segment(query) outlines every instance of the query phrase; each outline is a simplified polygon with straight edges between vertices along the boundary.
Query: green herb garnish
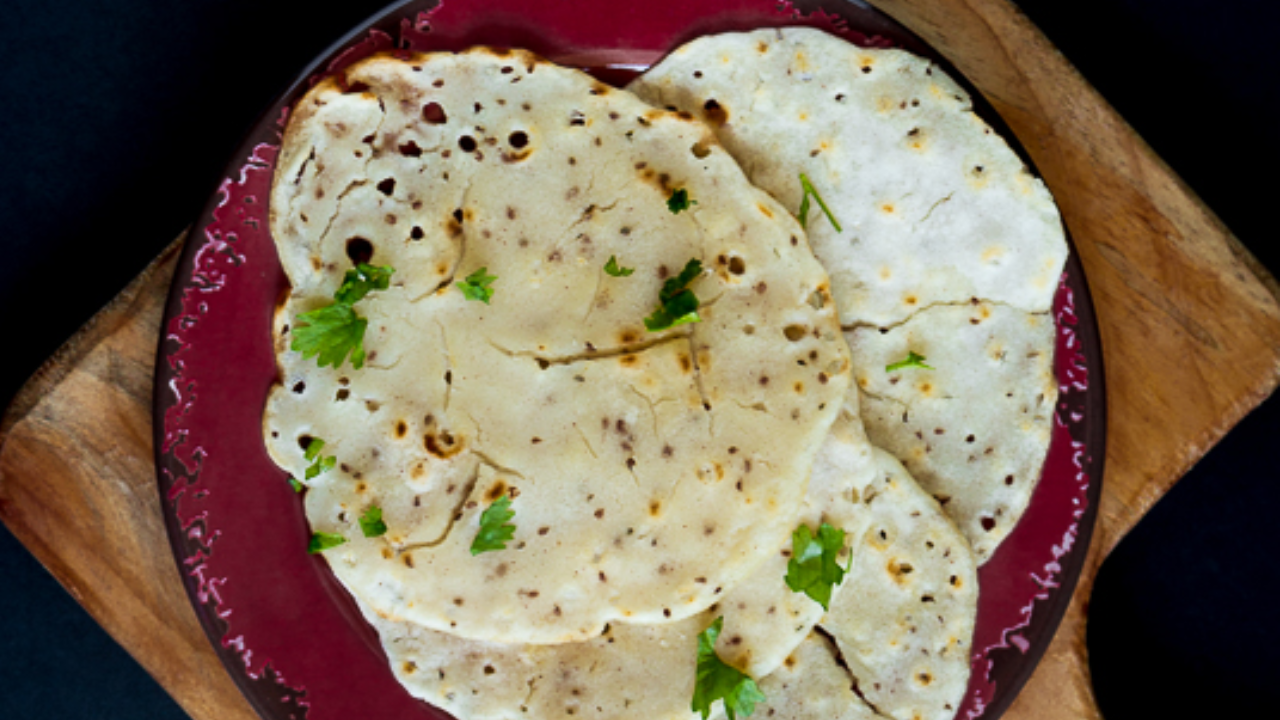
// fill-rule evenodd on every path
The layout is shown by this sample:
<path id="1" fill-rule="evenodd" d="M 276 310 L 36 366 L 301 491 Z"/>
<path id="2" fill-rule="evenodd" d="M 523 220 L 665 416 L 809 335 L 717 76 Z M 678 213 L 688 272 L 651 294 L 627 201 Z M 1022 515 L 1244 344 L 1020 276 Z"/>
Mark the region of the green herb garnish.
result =
<path id="1" fill-rule="evenodd" d="M 833 588 L 841 582 L 850 567 L 841 567 L 837 561 L 838 554 L 843 547 L 845 532 L 824 522 L 820 525 L 816 538 L 807 525 L 800 524 L 792 534 L 792 554 L 789 561 L 785 580 L 789 588 L 796 592 L 803 592 L 822 606 L 824 610 L 828 610 Z"/>
<path id="2" fill-rule="evenodd" d="M 740 712 L 744 717 L 753 714 L 756 703 L 763 702 L 766 698 L 752 678 L 739 670 L 723 662 L 715 652 L 715 644 L 723 626 L 723 617 L 719 617 L 699 635 L 696 681 L 690 710 L 700 713 L 703 720 L 709 717 L 713 702 L 723 700 L 725 713 L 730 720 L 735 720 Z"/>
<path id="3" fill-rule="evenodd" d="M 799 210 L 798 219 L 803 228 L 807 229 L 807 218 L 810 208 L 810 196 L 816 199 L 821 209 L 837 232 L 842 232 L 842 228 L 810 181 L 804 173 L 800 173 L 799 177 L 803 192 L 802 201 Z"/>
<path id="4" fill-rule="evenodd" d="M 322 457 L 320 453 L 326 442 L 318 438 L 310 438 L 304 454 L 305 459 L 311 463 L 305 471 L 304 478 L 309 481 L 322 473 L 332 469 L 336 464 L 336 456 Z M 295 492 L 301 493 L 306 485 L 292 476 L 288 479 Z"/>
<path id="5" fill-rule="evenodd" d="M 480 518 L 480 527 L 470 549 L 470 553 L 474 556 L 484 552 L 505 549 L 507 541 L 513 538 L 516 527 L 509 522 L 514 517 L 515 513 L 510 507 L 511 501 L 509 496 L 504 496 L 485 509 Z"/>
<path id="6" fill-rule="evenodd" d="M 626 277 L 634 274 L 634 268 L 621 267 L 618 264 L 615 256 L 611 256 L 606 264 L 604 269 L 607 274 L 614 277 Z"/>
<path id="7" fill-rule="evenodd" d="M 319 532 L 313 534 L 308 545 L 308 553 L 312 554 L 316 554 L 343 544 L 346 542 L 346 538 L 339 534 L 335 534 Z"/>
<path id="8" fill-rule="evenodd" d="M 489 285 L 496 280 L 496 276 L 487 275 L 487 267 L 482 267 L 465 278 L 465 282 L 455 283 L 462 291 L 466 299 L 479 301 L 489 304 L 494 291 Z"/>
<path id="9" fill-rule="evenodd" d="M 886 372 L 891 372 L 901 369 L 911 367 L 915 367 L 932 370 L 936 369 L 924 363 L 926 358 L 911 351 L 906 359 L 900 361 L 886 366 Z"/>
<path id="10" fill-rule="evenodd" d="M 362 345 L 368 321 L 357 314 L 352 306 L 373 290 L 385 290 L 389 285 L 389 279 L 394 270 L 390 267 L 376 267 L 362 263 L 345 274 L 344 282 L 334 295 L 334 303 L 300 315 L 295 320 L 291 349 L 300 352 L 305 360 L 318 355 L 319 368 L 330 364 L 336 369 L 350 356 L 352 365 L 357 369 L 362 368 L 366 355 Z"/>
<path id="11" fill-rule="evenodd" d="M 668 210 L 675 215 L 684 210 L 689 210 L 692 204 L 697 204 L 697 200 L 691 200 L 686 189 L 682 188 L 673 191 L 667 202 Z"/>
<path id="12" fill-rule="evenodd" d="M 390 276 L 394 273 L 394 269 L 389 266 L 378 267 L 360 263 L 356 268 L 345 272 L 344 281 L 334 296 L 336 301 L 343 304 L 352 305 L 362 299 L 370 292 L 374 290 L 386 290 L 389 286 Z"/>
<path id="13" fill-rule="evenodd" d="M 368 538 L 379 537 L 387 532 L 387 527 L 385 523 L 382 519 L 382 511 L 380 507 L 376 506 L 371 506 L 359 517 L 359 522 L 363 535 Z"/>
<path id="14" fill-rule="evenodd" d="M 697 311 L 699 302 L 695 295 L 687 286 L 702 273 L 702 263 L 696 259 L 691 259 L 677 277 L 666 279 L 659 296 L 659 304 L 652 315 L 644 319 L 645 327 L 651 332 L 663 330 L 680 325 L 701 321 Z"/>
<path id="15" fill-rule="evenodd" d="M 312 463 L 305 472 L 304 478 L 309 481 L 322 473 L 332 469 L 336 463 L 336 456 L 321 457 L 320 453 L 326 444 L 321 438 L 312 438 L 309 442 L 304 457 Z"/>

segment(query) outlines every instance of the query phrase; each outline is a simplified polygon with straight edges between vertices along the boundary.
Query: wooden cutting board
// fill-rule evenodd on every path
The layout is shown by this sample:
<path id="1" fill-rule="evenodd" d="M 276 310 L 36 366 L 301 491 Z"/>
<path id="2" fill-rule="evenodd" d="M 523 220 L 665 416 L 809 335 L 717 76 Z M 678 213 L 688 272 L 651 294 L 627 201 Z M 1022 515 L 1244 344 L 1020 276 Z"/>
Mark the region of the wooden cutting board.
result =
<path id="1" fill-rule="evenodd" d="M 1006 717 L 1019 720 L 1100 717 L 1091 689 L 1085 645 L 1085 609 L 1099 565 L 1122 537 L 1200 456 L 1274 389 L 1280 376 L 1280 286 L 1023 16 L 1006 0 L 877 0 L 876 4 L 940 51 L 981 90 L 1027 148 L 1058 201 L 1081 256 L 1094 297 L 1104 353 L 1109 412 L 1108 457 L 1095 535 L 1072 604 L 1047 654 Z M 151 407 L 152 373 L 163 306 L 181 247 L 181 237 L 39 370 L 9 408 L 0 426 L 0 518 L 89 612 L 198 720 L 252 720 L 254 713 L 223 670 L 188 603 L 165 535 L 152 460 Z"/>

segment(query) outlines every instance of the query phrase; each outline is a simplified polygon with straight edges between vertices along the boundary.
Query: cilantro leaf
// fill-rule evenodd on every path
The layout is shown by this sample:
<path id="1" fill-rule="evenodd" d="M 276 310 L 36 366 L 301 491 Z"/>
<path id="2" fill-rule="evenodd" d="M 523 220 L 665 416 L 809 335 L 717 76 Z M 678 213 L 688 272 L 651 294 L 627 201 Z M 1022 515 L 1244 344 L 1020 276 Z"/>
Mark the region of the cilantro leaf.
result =
<path id="1" fill-rule="evenodd" d="M 385 523 L 382 519 L 382 509 L 377 506 L 371 506 L 359 517 L 359 522 L 363 535 L 369 538 L 381 536 L 387 532 L 387 527 Z"/>
<path id="2" fill-rule="evenodd" d="M 824 610 L 828 610 L 833 588 L 842 581 L 849 568 L 840 566 L 837 561 L 837 555 L 844 546 L 845 532 L 824 522 L 820 525 L 816 538 L 807 525 L 800 524 L 792 534 L 792 554 L 788 564 L 786 582 L 789 588 L 796 592 L 803 592 L 822 606 Z"/>
<path id="3" fill-rule="evenodd" d="M 665 302 L 684 291 L 687 285 L 699 276 L 702 271 L 702 262 L 695 258 L 688 261 L 680 274 L 673 278 L 667 278 L 660 293 L 660 301 Z"/>
<path id="4" fill-rule="evenodd" d="M 361 263 L 355 269 L 347 271 L 342 286 L 334 293 L 335 303 L 300 315 L 296 317 L 290 349 L 302 353 L 304 360 L 318 355 L 319 368 L 330 364 L 336 369 L 350 356 L 352 364 L 356 369 L 362 368 L 365 357 L 363 341 L 368 321 L 356 314 L 353 305 L 373 290 L 385 290 L 389 285 L 389 279 L 394 270 L 390 267 L 376 267 Z"/>
<path id="5" fill-rule="evenodd" d="M 331 470 L 336 464 L 336 457 L 332 456 L 322 457 L 320 453 L 326 442 L 319 438 L 312 438 L 309 442 L 304 455 L 312 463 L 305 472 L 304 479 L 310 480 L 322 473 Z"/>
<path id="6" fill-rule="evenodd" d="M 803 228 L 807 229 L 807 218 L 810 208 L 810 196 L 816 199 L 822 211 L 837 232 L 842 232 L 842 228 L 810 181 L 804 173 L 800 173 L 799 176 L 803 192 L 803 196 L 799 210 L 798 219 Z"/>
<path id="7" fill-rule="evenodd" d="M 336 534 L 317 532 L 312 535 L 308 547 L 308 553 L 312 554 L 316 554 L 341 545 L 346 542 L 346 538 L 340 534 Z"/>
<path id="8" fill-rule="evenodd" d="M 715 644 L 723 626 L 723 617 L 719 617 L 699 635 L 698 655 L 695 686 L 690 710 L 700 713 L 703 720 L 710 716 L 712 704 L 717 700 L 723 700 L 725 713 L 730 720 L 736 720 L 737 714 L 748 716 L 754 712 L 756 703 L 763 702 L 766 698 L 752 678 L 739 670 L 723 662 L 715 652 Z"/>
<path id="9" fill-rule="evenodd" d="M 311 437 L 304 452 L 304 456 L 306 460 L 314 462 L 318 458 L 320 453 L 326 444 L 324 440 L 319 438 Z"/>
<path id="10" fill-rule="evenodd" d="M 318 367 L 329 365 L 339 368 L 350 352 L 352 365 L 357 369 L 363 366 L 365 355 L 362 342 L 367 325 L 367 320 L 358 316 L 350 305 L 337 303 L 298 316 L 295 321 L 291 349 L 302 353 L 304 360 L 318 355 Z"/>
<path id="11" fill-rule="evenodd" d="M 326 442 L 319 438 L 311 438 L 308 442 L 304 455 L 305 459 L 311 462 L 304 474 L 305 480 L 310 480 L 322 473 L 332 469 L 336 464 L 336 456 L 322 457 L 320 453 Z M 301 493 L 307 485 L 290 476 L 289 481 L 295 492 Z"/>
<path id="12" fill-rule="evenodd" d="M 659 296 L 659 305 L 652 315 L 644 319 L 645 327 L 651 332 L 663 330 L 680 325 L 702 320 L 697 312 L 699 302 L 693 292 L 686 287 L 702 273 L 702 263 L 696 259 L 690 259 L 678 276 L 666 280 Z"/>
<path id="13" fill-rule="evenodd" d="M 471 554 L 474 556 L 484 552 L 505 549 L 507 541 L 513 538 L 516 527 L 509 522 L 515 515 L 515 511 L 510 509 L 511 500 L 509 496 L 504 496 L 485 509 L 480 518 L 480 528 L 470 548 Z"/>
<path id="14" fill-rule="evenodd" d="M 618 264 L 615 256 L 611 256 L 604 269 L 607 274 L 614 277 L 626 277 L 634 274 L 634 268 L 621 267 Z"/>
<path id="15" fill-rule="evenodd" d="M 386 290 L 389 286 L 389 279 L 394 270 L 391 266 L 377 267 L 362 263 L 355 268 L 346 272 L 343 283 L 334 296 L 337 303 L 351 305 L 360 300 L 373 290 Z"/>
<path id="16" fill-rule="evenodd" d="M 697 200 L 690 200 L 687 189 L 681 188 L 673 191 L 667 202 L 668 209 L 673 214 L 677 214 L 682 211 L 690 209 L 691 205 L 697 204 Z"/>
<path id="17" fill-rule="evenodd" d="M 901 369 L 911 367 L 915 367 L 932 370 L 936 369 L 924 363 L 926 358 L 911 351 L 906 359 L 900 361 L 886 366 L 885 371 L 890 372 Z"/>
<path id="18" fill-rule="evenodd" d="M 466 300 L 477 300 L 488 304 L 494 292 L 492 288 L 488 287 L 498 277 L 487 275 L 487 267 L 482 267 L 465 278 L 465 282 L 455 283 L 462 291 Z"/>
<path id="19" fill-rule="evenodd" d="M 332 456 L 320 458 L 307 468 L 304 479 L 310 480 L 322 473 L 330 470 L 336 465 L 336 458 Z"/>

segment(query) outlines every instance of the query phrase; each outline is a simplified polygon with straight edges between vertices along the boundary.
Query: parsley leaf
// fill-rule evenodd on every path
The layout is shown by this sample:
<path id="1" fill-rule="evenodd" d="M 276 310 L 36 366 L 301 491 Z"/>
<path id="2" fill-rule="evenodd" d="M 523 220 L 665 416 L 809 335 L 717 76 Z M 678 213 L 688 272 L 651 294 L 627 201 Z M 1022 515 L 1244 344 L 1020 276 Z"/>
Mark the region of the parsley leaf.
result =
<path id="1" fill-rule="evenodd" d="M 389 286 L 390 277 L 395 270 L 389 266 L 377 267 L 361 263 L 355 268 L 346 272 L 343 283 L 334 296 L 337 303 L 351 305 L 360 300 L 373 290 L 386 290 Z"/>
<path id="2" fill-rule="evenodd" d="M 363 346 L 363 339 L 368 323 L 355 312 L 353 305 L 373 290 L 385 290 L 389 285 L 389 279 L 394 270 L 390 267 L 376 267 L 361 263 L 355 269 L 347 271 L 342 286 L 334 293 L 335 303 L 300 315 L 296 318 L 290 348 L 301 353 L 305 360 L 318 355 L 318 367 L 332 365 L 335 369 L 341 366 L 349 354 L 354 368 L 361 369 L 366 356 Z"/>
<path id="3" fill-rule="evenodd" d="M 319 454 L 325 445 L 325 441 L 319 438 L 311 437 L 304 452 L 305 459 L 314 462 L 319 458 Z"/>
<path id="4" fill-rule="evenodd" d="M 498 277 L 487 275 L 487 267 L 482 267 L 465 278 L 465 282 L 455 283 L 462 291 L 466 300 L 476 300 L 489 304 L 494 291 L 488 286 Z"/>
<path id="5" fill-rule="evenodd" d="M 346 542 L 346 538 L 339 534 L 335 534 L 319 532 L 313 534 L 308 545 L 308 553 L 312 554 L 316 554 L 341 545 Z"/>
<path id="6" fill-rule="evenodd" d="M 788 564 L 786 582 L 789 588 L 796 592 L 803 592 L 822 606 L 824 610 L 828 610 L 833 588 L 841 582 L 850 567 L 841 567 L 837 561 L 837 555 L 843 547 L 845 532 L 824 522 L 820 525 L 816 538 L 807 525 L 800 524 L 792 534 L 792 554 Z"/>
<path id="7" fill-rule="evenodd" d="M 507 541 L 513 538 L 516 526 L 509 522 L 516 513 L 510 509 L 511 500 L 509 496 L 504 496 L 485 509 L 480 518 L 480 528 L 471 546 L 470 551 L 473 556 L 484 552 L 505 549 Z"/>
<path id="8" fill-rule="evenodd" d="M 652 315 L 644 319 L 645 327 L 651 332 L 663 330 L 680 325 L 702 320 L 697 312 L 699 302 L 693 292 L 686 287 L 702 273 L 702 263 L 696 259 L 691 259 L 678 276 L 666 280 L 659 295 L 659 305 Z"/>
<path id="9" fill-rule="evenodd" d="M 697 200 L 691 200 L 686 189 L 682 188 L 673 191 L 667 202 L 668 209 L 673 214 L 677 214 L 684 210 L 689 210 L 692 204 L 697 204 Z"/>
<path id="10" fill-rule="evenodd" d="M 312 463 L 305 471 L 304 478 L 309 481 L 322 473 L 332 469 L 336 464 L 336 458 L 332 456 L 321 458 L 320 453 L 325 445 L 324 440 L 317 438 L 310 438 L 303 457 Z M 307 486 L 295 478 L 290 476 L 289 481 L 295 492 L 301 493 Z"/>
<path id="11" fill-rule="evenodd" d="M 611 256 L 604 269 L 607 274 L 614 277 L 626 277 L 634 274 L 634 268 L 621 267 L 618 264 L 615 256 Z"/>
<path id="12" fill-rule="evenodd" d="M 736 720 L 737 712 L 747 717 L 753 713 L 757 702 L 763 702 L 766 698 L 752 678 L 739 670 L 723 662 L 716 653 L 714 646 L 723 626 L 723 617 L 719 617 L 699 635 L 696 681 L 691 704 L 692 711 L 701 713 L 702 719 L 707 720 L 711 712 L 712 704 L 717 700 L 723 700 L 725 713 L 730 720 Z"/>
<path id="13" fill-rule="evenodd" d="M 885 371 L 890 372 L 901 369 L 911 367 L 915 367 L 932 370 L 936 369 L 924 363 L 926 358 L 911 351 L 906 359 L 900 361 L 886 366 Z"/>
<path id="14" fill-rule="evenodd" d="M 803 228 L 807 229 L 807 218 L 810 208 L 810 196 L 816 199 L 821 209 L 837 232 L 842 232 L 842 228 L 810 181 L 804 173 L 800 173 L 799 176 L 803 192 L 802 201 L 799 210 L 798 219 Z"/>
<path id="15" fill-rule="evenodd" d="M 382 509 L 377 506 L 371 506 L 359 517 L 359 522 L 363 535 L 369 538 L 381 536 L 387 532 L 387 527 L 385 523 L 382 519 Z"/>
<path id="16" fill-rule="evenodd" d="M 362 343 L 368 320 L 358 316 L 351 306 L 338 303 L 300 315 L 296 318 L 291 349 L 302 353 L 304 360 L 317 355 L 319 368 L 329 365 L 339 368 L 350 352 L 352 365 L 359 370 L 363 365 L 365 354 Z"/>
<path id="17" fill-rule="evenodd" d="M 312 437 L 305 452 L 305 458 L 313 463 L 305 471 L 304 479 L 310 480 L 322 473 L 331 470 L 336 464 L 336 456 L 323 457 L 319 455 L 325 444 L 324 440 Z"/>

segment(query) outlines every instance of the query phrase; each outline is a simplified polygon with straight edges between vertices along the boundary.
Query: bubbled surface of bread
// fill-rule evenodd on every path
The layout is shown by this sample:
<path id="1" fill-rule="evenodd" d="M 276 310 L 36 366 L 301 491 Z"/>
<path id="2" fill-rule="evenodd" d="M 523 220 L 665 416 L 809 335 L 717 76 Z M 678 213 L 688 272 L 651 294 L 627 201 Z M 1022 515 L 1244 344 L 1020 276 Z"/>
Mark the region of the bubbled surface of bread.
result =
<path id="1" fill-rule="evenodd" d="M 342 534 L 348 542 L 324 554 L 337 576 L 374 614 L 475 640 L 555 644 L 597 637 L 609 622 L 669 623 L 706 611 L 784 544 L 800 511 L 810 467 L 849 383 L 850 364 L 827 279 L 793 217 L 751 184 L 703 125 L 520 51 L 478 49 L 455 55 L 374 56 L 317 85 L 293 111 L 272 189 L 272 230 L 293 291 L 276 319 L 281 385 L 271 393 L 264 419 L 268 449 L 277 463 L 302 478 L 306 438 L 322 438 L 338 466 L 310 481 L 304 502 L 313 531 Z M 389 288 L 361 299 L 356 308 L 368 321 L 365 367 L 320 368 L 287 349 L 295 316 L 328 303 L 355 258 L 396 268 Z M 706 269 L 690 286 L 701 301 L 701 322 L 649 333 L 641 321 L 654 310 L 661 286 L 695 257 Z M 503 495 L 511 497 L 517 530 L 506 550 L 470 555 L 484 508 Z M 482 267 L 495 277 L 491 304 L 466 299 L 456 283 Z M 382 508 L 387 534 L 363 538 L 357 518 L 373 505 Z M 666 205 L 673 190 L 683 188 L 696 203 L 676 215 Z M 614 278 L 602 270 L 611 256 L 636 273 Z"/>

